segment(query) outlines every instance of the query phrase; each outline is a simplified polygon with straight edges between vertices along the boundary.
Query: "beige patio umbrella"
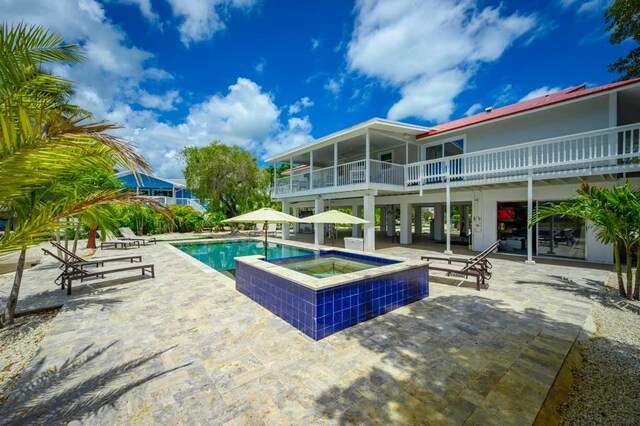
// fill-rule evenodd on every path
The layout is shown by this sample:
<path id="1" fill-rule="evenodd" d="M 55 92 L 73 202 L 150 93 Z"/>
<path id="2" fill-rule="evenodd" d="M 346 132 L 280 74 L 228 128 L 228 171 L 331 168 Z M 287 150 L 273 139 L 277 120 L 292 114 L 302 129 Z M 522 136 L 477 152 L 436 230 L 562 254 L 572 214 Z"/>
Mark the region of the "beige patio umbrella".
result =
<path id="1" fill-rule="evenodd" d="M 368 223 L 370 222 L 356 216 L 351 215 L 335 210 L 330 210 L 325 212 L 319 213 L 305 218 L 304 221 L 310 223 L 337 224 L 349 224 L 356 225 Z M 335 245 L 335 238 L 334 243 Z"/>
<path id="2" fill-rule="evenodd" d="M 268 224 L 271 223 L 278 224 L 307 222 L 303 220 L 291 215 L 268 208 L 262 208 L 257 210 L 222 221 L 224 222 L 247 223 L 264 223 L 265 241 L 264 254 L 267 259 L 268 241 Z"/>

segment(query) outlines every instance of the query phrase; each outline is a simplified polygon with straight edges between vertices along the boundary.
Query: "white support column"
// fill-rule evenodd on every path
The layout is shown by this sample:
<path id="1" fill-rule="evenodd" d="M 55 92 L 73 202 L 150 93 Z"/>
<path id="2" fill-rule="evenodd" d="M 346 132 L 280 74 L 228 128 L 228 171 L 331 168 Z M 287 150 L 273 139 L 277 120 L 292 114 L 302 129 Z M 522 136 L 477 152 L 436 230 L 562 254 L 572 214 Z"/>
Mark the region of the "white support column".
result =
<path id="1" fill-rule="evenodd" d="M 293 210 L 293 214 L 294 216 L 299 218 L 300 210 L 300 208 L 298 207 L 294 207 Z M 296 234 L 296 235 L 300 233 L 300 225 L 299 223 L 295 223 L 294 226 L 294 230 Z"/>
<path id="2" fill-rule="evenodd" d="M 334 178 L 334 186 L 338 186 L 338 145 L 337 141 L 334 145 L 334 168 L 333 172 Z"/>
<path id="3" fill-rule="evenodd" d="M 393 237 L 395 234 L 396 219 L 395 212 L 395 205 L 389 205 L 391 206 L 387 206 L 387 236 Z"/>
<path id="4" fill-rule="evenodd" d="M 405 163 L 403 164 L 409 164 L 409 144 L 408 139 L 405 143 Z"/>
<path id="5" fill-rule="evenodd" d="M 617 117 L 618 113 L 617 102 L 617 92 L 609 93 L 609 116 L 608 123 L 609 127 L 617 127 Z M 618 137 L 617 132 L 612 132 L 609 136 L 609 155 L 616 155 L 618 150 Z M 611 164 L 615 165 L 617 162 L 617 160 L 612 160 Z"/>
<path id="6" fill-rule="evenodd" d="M 415 233 L 419 235 L 422 233 L 422 207 L 418 206 L 417 205 L 414 209 Z"/>
<path id="7" fill-rule="evenodd" d="M 365 165 L 366 183 L 369 184 L 370 180 L 370 133 L 369 129 L 366 130 L 365 145 L 365 161 L 366 159 Z"/>
<path id="8" fill-rule="evenodd" d="M 289 240 L 290 238 L 290 224 L 286 223 L 282 223 L 282 239 L 285 240 Z M 290 206 L 288 202 L 284 201 L 281 202 L 282 206 L 282 212 L 287 213 L 285 214 L 290 214 Z"/>
<path id="9" fill-rule="evenodd" d="M 315 228 L 314 237 L 314 243 L 317 245 L 324 245 L 324 224 L 314 223 Z M 319 198 L 315 200 L 315 214 L 321 213 L 325 211 L 325 200 Z"/>
<path id="10" fill-rule="evenodd" d="M 313 189 L 313 164 L 314 160 L 313 155 L 313 150 L 311 150 L 310 153 L 310 175 L 309 180 L 310 178 L 309 184 L 309 188 L 312 189 Z"/>
<path id="11" fill-rule="evenodd" d="M 273 165 L 274 169 L 273 178 L 273 182 L 274 194 L 275 192 L 277 176 L 277 162 L 274 162 Z"/>
<path id="12" fill-rule="evenodd" d="M 290 160 L 290 167 L 289 171 L 290 185 L 290 193 L 294 192 L 293 191 L 293 161 L 291 157 Z"/>
<path id="13" fill-rule="evenodd" d="M 363 236 L 364 240 L 364 251 L 371 252 L 375 251 L 375 199 L 373 195 L 363 195 L 364 220 L 368 221 L 368 223 L 364 224 L 364 232 Z"/>
<path id="14" fill-rule="evenodd" d="M 412 244 L 412 237 L 411 208 L 411 204 L 407 202 L 400 202 L 400 244 Z"/>
<path id="15" fill-rule="evenodd" d="M 533 213 L 533 181 L 532 176 L 530 173 L 528 179 L 527 202 L 527 210 L 528 222 L 530 221 Z M 527 259 L 525 263 L 530 265 L 535 264 L 535 262 L 532 257 L 533 255 L 533 228 L 527 226 Z M 553 238 L 552 234 L 549 238 Z"/>
<path id="16" fill-rule="evenodd" d="M 382 233 L 386 232 L 387 214 L 387 206 L 381 206 L 380 209 L 380 230 Z"/>
<path id="17" fill-rule="evenodd" d="M 352 224 L 352 237 L 357 238 L 361 236 L 360 231 L 360 225 L 358 225 L 354 224 L 353 226 Z M 360 209 L 358 204 L 353 204 L 352 207 L 352 215 L 359 217 L 360 215 Z"/>
<path id="18" fill-rule="evenodd" d="M 453 253 L 451 249 L 451 222 L 450 189 L 450 184 L 447 177 L 446 190 L 446 199 L 445 214 L 446 248 L 444 254 L 448 255 L 452 255 Z"/>

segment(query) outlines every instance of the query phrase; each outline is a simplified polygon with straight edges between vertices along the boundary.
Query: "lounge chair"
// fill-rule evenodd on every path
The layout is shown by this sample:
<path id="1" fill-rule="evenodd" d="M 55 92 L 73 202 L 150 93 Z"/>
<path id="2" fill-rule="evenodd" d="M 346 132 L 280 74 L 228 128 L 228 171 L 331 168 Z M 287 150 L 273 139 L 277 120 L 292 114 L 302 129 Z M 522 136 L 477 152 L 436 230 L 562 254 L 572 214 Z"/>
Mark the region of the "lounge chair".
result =
<path id="1" fill-rule="evenodd" d="M 82 268 L 89 264 L 94 264 L 97 262 L 88 262 L 85 264 L 66 261 L 48 250 L 42 249 L 44 253 L 53 257 L 64 265 L 64 271 L 53 281 L 63 289 L 67 288 L 67 294 L 70 295 L 72 290 L 72 282 L 78 280 L 83 281 L 88 278 L 104 278 L 109 274 L 134 270 L 141 270 L 143 277 L 148 271 L 153 279 L 155 277 L 154 264 L 142 264 L 112 268 L 99 268 L 88 270 Z"/>
<path id="2" fill-rule="evenodd" d="M 454 265 L 448 266 L 433 264 L 429 264 L 429 269 L 431 270 L 447 272 L 446 276 L 451 276 L 467 278 L 472 277 L 476 278 L 476 288 L 479 292 L 482 288 L 487 289 L 489 286 L 486 281 L 490 279 L 490 273 L 484 269 L 481 259 L 478 259 L 473 262 L 469 263 L 464 266 L 460 265 L 457 269 Z"/>
<path id="3" fill-rule="evenodd" d="M 138 262 L 142 262 L 142 256 L 138 255 L 131 256 L 109 257 L 98 258 L 94 258 L 90 260 L 87 260 L 77 255 L 63 246 L 54 242 L 51 242 L 54 247 L 64 253 L 67 257 L 67 261 L 74 263 L 81 266 L 94 266 L 98 267 L 100 266 L 104 266 L 104 263 L 111 262 L 121 262 L 128 261 L 131 263 Z"/>
<path id="4" fill-rule="evenodd" d="M 487 256 L 498 248 L 500 242 L 498 240 L 480 253 L 472 257 L 450 256 L 432 255 L 422 256 L 421 259 L 431 261 L 445 261 L 449 264 L 456 263 L 464 263 L 465 265 L 476 264 L 482 269 L 485 276 L 489 279 L 491 278 L 491 273 L 489 270 L 493 267 Z"/>
<path id="5" fill-rule="evenodd" d="M 155 237 L 147 238 L 141 237 L 136 235 L 129 227 L 118 228 L 118 229 L 122 236 L 121 240 L 130 241 L 137 241 L 143 245 L 146 245 L 151 243 L 156 244 L 156 240 Z"/>
<path id="6" fill-rule="evenodd" d="M 120 248 L 125 249 L 132 248 L 136 248 L 140 247 L 141 241 L 121 239 L 117 239 L 119 240 L 105 241 L 101 242 L 100 249 L 114 248 L 116 249 Z"/>
<path id="7" fill-rule="evenodd" d="M 275 223 L 270 223 L 268 224 L 267 233 L 269 235 L 275 237 L 277 236 L 277 224 Z M 288 227 L 288 224 L 287 225 Z"/>

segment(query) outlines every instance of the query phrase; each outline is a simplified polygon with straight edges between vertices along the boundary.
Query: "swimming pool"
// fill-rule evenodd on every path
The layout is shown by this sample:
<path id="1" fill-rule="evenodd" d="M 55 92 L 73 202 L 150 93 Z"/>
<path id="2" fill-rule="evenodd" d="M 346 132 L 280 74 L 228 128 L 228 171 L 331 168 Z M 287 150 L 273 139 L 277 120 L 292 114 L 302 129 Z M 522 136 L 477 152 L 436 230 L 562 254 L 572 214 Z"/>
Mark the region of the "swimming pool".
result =
<path id="1" fill-rule="evenodd" d="M 205 264 L 221 272 L 227 271 L 234 274 L 236 267 L 235 257 L 243 256 L 264 255 L 264 242 L 253 240 L 241 240 L 237 241 L 226 241 L 202 243 L 184 244 L 175 244 L 175 247 Z M 314 251 L 291 246 L 273 243 L 269 243 L 268 250 L 268 258 L 287 258 L 296 256 L 313 255 Z"/>
<path id="2" fill-rule="evenodd" d="M 362 256 L 358 258 L 352 257 L 347 254 L 340 253 L 335 251 L 330 251 L 313 255 L 297 257 L 286 259 L 279 259 L 271 260 L 270 262 L 291 270 L 296 271 L 318 278 L 323 278 L 343 274 L 351 273 L 395 263 L 396 262 L 374 257 L 370 257 L 366 258 Z"/>

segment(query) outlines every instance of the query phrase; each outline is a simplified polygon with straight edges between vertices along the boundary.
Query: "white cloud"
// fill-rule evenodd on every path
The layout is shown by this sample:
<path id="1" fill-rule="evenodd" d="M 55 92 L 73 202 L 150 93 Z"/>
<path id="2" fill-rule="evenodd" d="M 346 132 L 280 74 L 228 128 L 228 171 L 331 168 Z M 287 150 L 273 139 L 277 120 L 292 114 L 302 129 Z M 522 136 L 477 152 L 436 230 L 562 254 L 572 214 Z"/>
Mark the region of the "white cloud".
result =
<path id="1" fill-rule="evenodd" d="M 474 0 L 428 0 L 417 2 L 410 0 L 359 0 L 356 5 L 356 23 L 347 51 L 348 69 L 376 79 L 401 91 L 402 99 L 392 106 L 388 113 L 389 118 L 400 119 L 412 116 L 428 120 L 444 121 L 450 118 L 455 106 L 453 102 L 456 96 L 461 93 L 479 65 L 497 60 L 514 42 L 536 26 L 536 17 L 518 14 L 504 15 L 500 7 L 486 7 L 482 10 Z"/>
<path id="2" fill-rule="evenodd" d="M 258 157 L 310 139 L 311 124 L 308 119 L 292 119 L 285 123 L 280 122 L 281 109 L 276 105 L 272 96 L 251 80 L 240 78 L 228 88 L 226 93 L 214 95 L 195 105 L 191 105 L 187 117 L 172 123 L 161 121 L 158 111 L 173 109 L 181 100 L 178 89 L 170 88 L 158 93 L 145 86 L 148 81 L 169 85 L 173 83 L 173 76 L 167 71 L 147 65 L 153 54 L 132 45 L 120 28 L 110 22 L 101 5 L 96 0 L 0 0 L 4 22 L 10 23 L 25 22 L 42 25 L 60 32 L 70 41 L 80 42 L 85 48 L 88 59 L 84 64 L 57 65 L 53 71 L 77 82 L 72 102 L 93 112 L 97 119 L 103 119 L 123 125 L 114 134 L 134 142 L 152 166 L 157 175 L 172 178 L 181 177 L 181 167 L 175 155 L 186 145 L 203 145 L 217 138 L 229 145 L 236 144 L 253 151 Z M 139 105 L 146 109 L 133 108 Z"/>
<path id="3" fill-rule="evenodd" d="M 319 48 L 321 43 L 319 39 L 315 38 L 312 38 L 311 41 L 311 50 L 315 50 Z"/>
<path id="4" fill-rule="evenodd" d="M 263 72 L 267 62 L 265 58 L 263 57 L 261 57 L 258 63 L 254 66 L 254 70 L 258 73 L 260 74 Z"/>
<path id="5" fill-rule="evenodd" d="M 466 116 L 470 116 L 475 114 L 482 109 L 482 105 L 480 103 L 476 103 L 472 105 L 471 105 L 464 114 Z"/>
<path id="6" fill-rule="evenodd" d="M 262 148 L 265 156 L 273 155 L 296 147 L 305 144 L 313 139 L 311 135 L 312 126 L 308 116 L 301 118 L 295 117 L 289 118 L 286 126 L 282 126 L 275 135 L 269 138 L 263 143 Z"/>
<path id="7" fill-rule="evenodd" d="M 188 47 L 191 42 L 196 42 L 210 39 L 215 33 L 225 29 L 229 14 L 229 9 L 249 10 L 258 2 L 255 0 L 167 0 L 171 6 L 174 16 L 179 17 L 181 20 L 179 27 L 180 37 L 183 44 Z"/>
<path id="8" fill-rule="evenodd" d="M 298 101 L 293 104 L 290 105 L 288 111 L 289 115 L 291 115 L 296 114 L 300 112 L 304 109 L 311 107 L 315 104 L 311 101 L 309 97 L 303 97 Z"/>
<path id="9" fill-rule="evenodd" d="M 612 0 L 559 0 L 560 5 L 564 8 L 569 8 L 573 6 L 578 6 L 576 12 L 586 14 L 599 14 L 602 12 L 611 4 Z"/>
<path id="10" fill-rule="evenodd" d="M 156 22 L 158 19 L 158 15 L 153 11 L 150 0 L 114 0 L 119 3 L 138 6 L 141 13 L 146 19 L 152 22 Z"/>
<path id="11" fill-rule="evenodd" d="M 548 94 L 554 93 L 562 90 L 562 88 L 560 87 L 554 87 L 544 86 L 539 88 L 538 88 L 531 91 L 526 95 L 519 100 L 522 101 L 531 99 L 547 95 Z"/>
<path id="12" fill-rule="evenodd" d="M 328 79 L 324 86 L 325 89 L 331 93 L 337 96 L 340 92 L 344 83 L 344 77 L 342 76 L 338 78 L 332 78 Z"/>
<path id="13" fill-rule="evenodd" d="M 179 96 L 179 92 L 176 90 L 171 90 L 162 95 L 157 95 L 151 94 L 144 90 L 142 90 L 139 95 L 138 99 L 138 103 L 144 107 L 166 111 L 170 111 L 175 109 L 174 104 L 182 102 L 182 98 Z"/>
<path id="14" fill-rule="evenodd" d="M 603 11 L 607 8 L 609 4 L 609 0 L 591 0 L 582 3 L 578 9 L 578 13 L 593 13 L 598 14 Z"/>

